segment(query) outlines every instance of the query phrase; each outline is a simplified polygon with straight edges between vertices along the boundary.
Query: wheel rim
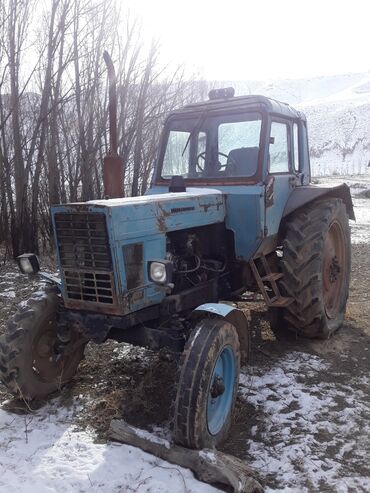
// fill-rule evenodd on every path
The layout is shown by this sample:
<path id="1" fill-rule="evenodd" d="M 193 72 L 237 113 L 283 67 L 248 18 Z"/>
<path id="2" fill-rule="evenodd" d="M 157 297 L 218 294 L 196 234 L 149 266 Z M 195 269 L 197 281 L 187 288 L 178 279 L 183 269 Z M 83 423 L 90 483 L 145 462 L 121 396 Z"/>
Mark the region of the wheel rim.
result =
<path id="1" fill-rule="evenodd" d="M 49 319 L 40 329 L 32 345 L 32 370 L 39 380 L 45 383 L 54 382 L 58 379 L 62 384 L 64 375 L 68 372 L 69 367 L 73 360 L 75 353 L 64 354 L 60 351 L 58 351 L 58 344 L 61 344 L 55 332 L 55 330 L 49 326 L 53 324 L 53 320 Z M 76 343 L 76 337 L 72 337 L 72 340 L 65 347 L 68 353 L 68 345 Z"/>
<path id="2" fill-rule="evenodd" d="M 340 309 L 342 289 L 346 274 L 346 263 L 345 265 L 346 250 L 344 234 L 341 226 L 338 221 L 333 221 L 330 226 L 325 241 L 324 248 L 323 271 L 323 297 L 326 314 L 328 318 L 332 319 L 336 317 Z"/>
<path id="3" fill-rule="evenodd" d="M 207 413 L 207 422 L 209 433 L 212 435 L 219 433 L 226 421 L 232 405 L 236 372 L 236 366 L 234 354 L 231 346 L 226 346 L 221 352 L 217 359 L 213 370 L 208 392 Z"/>

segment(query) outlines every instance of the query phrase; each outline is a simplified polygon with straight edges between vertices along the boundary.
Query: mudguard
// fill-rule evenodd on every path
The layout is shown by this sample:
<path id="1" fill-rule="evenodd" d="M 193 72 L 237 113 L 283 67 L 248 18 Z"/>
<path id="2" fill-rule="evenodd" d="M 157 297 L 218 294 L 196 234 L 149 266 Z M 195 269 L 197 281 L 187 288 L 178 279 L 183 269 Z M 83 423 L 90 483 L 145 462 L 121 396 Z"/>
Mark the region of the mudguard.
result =
<path id="1" fill-rule="evenodd" d="M 238 335 L 240 344 L 241 356 L 241 361 L 243 365 L 248 361 L 250 350 L 250 333 L 247 319 L 243 311 L 224 303 L 207 303 L 199 306 L 191 313 L 190 318 L 195 319 L 203 317 L 206 315 L 212 315 L 216 317 L 221 318 L 230 323 L 236 328 Z"/>
<path id="2" fill-rule="evenodd" d="M 333 187 L 324 187 L 312 185 L 300 186 L 293 190 L 287 202 L 283 213 L 283 217 L 286 217 L 297 209 L 319 198 L 341 198 L 346 205 L 347 213 L 350 219 L 355 220 L 355 217 L 352 200 L 349 187 L 345 184 L 343 184 Z"/>

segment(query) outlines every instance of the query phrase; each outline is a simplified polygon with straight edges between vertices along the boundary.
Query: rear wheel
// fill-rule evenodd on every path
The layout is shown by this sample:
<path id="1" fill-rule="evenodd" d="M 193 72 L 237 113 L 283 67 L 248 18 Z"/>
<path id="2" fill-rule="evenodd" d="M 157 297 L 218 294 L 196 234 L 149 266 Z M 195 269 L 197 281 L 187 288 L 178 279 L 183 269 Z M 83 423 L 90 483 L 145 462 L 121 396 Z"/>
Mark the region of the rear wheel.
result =
<path id="1" fill-rule="evenodd" d="M 204 319 L 194 328 L 186 345 L 180 363 L 180 373 L 177 394 L 174 406 L 174 438 L 176 442 L 191 448 L 197 449 L 214 447 L 226 438 L 231 422 L 238 384 L 240 367 L 240 351 L 238 335 L 234 326 L 224 320 L 214 319 Z"/>
<path id="2" fill-rule="evenodd" d="M 28 400 L 38 397 L 44 397 L 58 390 L 73 377 L 82 358 L 86 341 L 76 332 L 71 332 L 68 340 L 63 342 L 58 339 L 56 317 L 60 298 L 55 288 L 49 288 L 43 293 L 38 293 L 23 306 L 18 311 L 8 323 L 5 332 L 0 339 L 0 379 L 13 395 Z"/>
<path id="3" fill-rule="evenodd" d="M 350 266 L 350 234 L 348 218 L 345 205 L 341 199 L 333 199 L 317 201 L 309 205 L 305 210 L 295 213 L 290 217 L 285 226 L 285 237 L 283 241 L 283 257 L 281 261 L 281 267 L 284 275 L 280 283 L 281 291 L 295 300 L 290 305 L 282 309 L 275 309 L 274 323 L 281 328 L 286 327 L 306 337 L 326 338 L 333 334 L 342 324 L 344 317 L 349 288 Z"/>

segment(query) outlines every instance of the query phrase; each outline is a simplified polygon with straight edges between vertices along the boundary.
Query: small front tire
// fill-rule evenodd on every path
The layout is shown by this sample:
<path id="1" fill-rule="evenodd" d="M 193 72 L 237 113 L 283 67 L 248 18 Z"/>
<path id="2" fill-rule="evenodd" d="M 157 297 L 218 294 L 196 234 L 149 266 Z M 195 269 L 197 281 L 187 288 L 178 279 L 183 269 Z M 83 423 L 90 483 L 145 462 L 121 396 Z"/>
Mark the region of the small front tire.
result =
<path id="1" fill-rule="evenodd" d="M 237 391 L 240 368 L 240 348 L 238 335 L 234 326 L 224 320 L 208 318 L 199 322 L 193 330 L 186 344 L 180 363 L 180 373 L 177 393 L 174 405 L 174 441 L 191 449 L 214 448 L 226 438 L 230 427 Z"/>

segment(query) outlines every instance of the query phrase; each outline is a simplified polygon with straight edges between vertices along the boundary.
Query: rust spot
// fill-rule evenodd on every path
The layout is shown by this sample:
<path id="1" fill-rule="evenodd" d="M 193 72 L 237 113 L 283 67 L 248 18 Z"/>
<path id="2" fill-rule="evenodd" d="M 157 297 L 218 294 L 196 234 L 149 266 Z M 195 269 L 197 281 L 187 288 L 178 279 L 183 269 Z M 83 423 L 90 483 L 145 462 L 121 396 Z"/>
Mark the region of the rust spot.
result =
<path id="1" fill-rule="evenodd" d="M 271 207 L 274 203 L 274 185 L 275 177 L 271 175 L 267 178 L 265 189 L 265 202 L 266 208 Z"/>
<path id="2" fill-rule="evenodd" d="M 156 204 L 158 205 L 159 214 L 157 218 L 157 222 L 158 228 L 160 232 L 165 232 L 166 230 L 166 223 L 165 225 L 166 218 L 170 216 L 171 214 L 171 212 L 166 211 L 161 203 Z"/>
<path id="3" fill-rule="evenodd" d="M 160 232 L 164 232 L 166 231 L 165 218 L 161 215 L 157 218 L 157 222 L 158 228 Z"/>
<path id="4" fill-rule="evenodd" d="M 159 210 L 160 209 L 162 213 L 164 218 L 168 217 L 172 214 L 171 213 L 170 211 L 166 211 L 163 207 L 163 206 L 159 201 L 158 206 Z"/>
<path id="5" fill-rule="evenodd" d="M 214 204 L 199 204 L 200 208 L 203 208 L 204 212 L 208 212 L 208 209 Z"/>
<path id="6" fill-rule="evenodd" d="M 207 213 L 209 208 L 214 207 L 216 207 L 218 212 L 221 205 L 222 207 L 223 203 L 224 202 L 219 202 L 213 203 L 214 202 L 210 203 L 204 204 L 199 204 L 199 207 L 204 209 L 204 213 L 205 211 Z"/>
<path id="7" fill-rule="evenodd" d="M 118 305 L 114 305 L 114 306 L 106 304 L 88 301 L 65 299 L 64 302 L 64 306 L 69 309 L 76 310 L 81 310 L 99 313 L 114 315 L 123 315 L 122 307 Z"/>

